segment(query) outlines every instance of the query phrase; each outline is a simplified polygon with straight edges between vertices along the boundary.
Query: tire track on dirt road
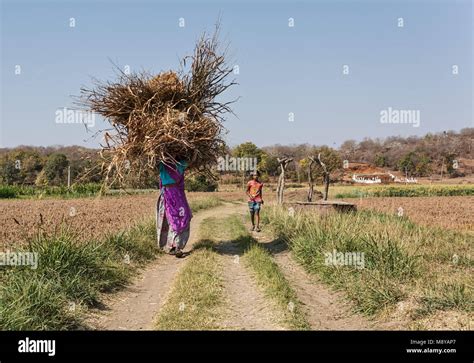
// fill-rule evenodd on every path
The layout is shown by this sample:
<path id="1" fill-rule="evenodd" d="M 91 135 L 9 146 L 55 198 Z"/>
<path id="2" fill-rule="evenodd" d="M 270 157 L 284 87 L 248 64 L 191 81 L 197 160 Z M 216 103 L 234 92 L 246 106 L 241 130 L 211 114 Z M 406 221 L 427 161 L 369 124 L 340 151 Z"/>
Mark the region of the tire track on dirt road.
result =
<path id="1" fill-rule="evenodd" d="M 320 282 L 314 277 L 310 276 L 291 256 L 291 254 L 284 242 L 272 239 L 268 234 L 259 234 L 253 233 L 253 237 L 270 251 L 281 270 L 296 292 L 299 299 L 303 305 L 307 318 L 312 330 L 367 330 L 376 329 L 373 322 L 359 315 L 352 312 L 348 303 L 344 302 L 342 294 L 332 291 Z"/>
<path id="2" fill-rule="evenodd" d="M 224 241 L 215 246 L 224 266 L 223 273 L 225 291 L 227 299 L 226 310 L 224 314 L 225 317 L 221 323 L 222 328 L 228 330 L 284 330 L 285 328 L 281 326 L 282 316 L 278 312 L 279 309 L 268 299 L 257 285 L 247 268 L 240 262 L 240 257 L 243 252 L 241 247 L 236 242 L 228 241 Z"/>
<path id="3" fill-rule="evenodd" d="M 176 277 L 180 270 L 187 262 L 186 258 L 178 259 L 173 256 L 164 255 L 144 268 L 132 284 L 120 292 L 103 296 L 106 309 L 94 311 L 85 323 L 93 329 L 106 330 L 155 330 L 154 323 L 172 288 Z M 335 292 L 321 282 L 316 277 L 309 274 L 292 257 L 285 243 L 273 239 L 270 232 L 263 231 L 263 233 L 252 232 L 252 237 L 269 250 L 287 280 L 295 291 L 299 300 L 303 305 L 307 320 L 313 330 L 350 330 L 397 329 L 397 327 L 373 321 L 351 311 L 349 302 L 344 301 L 343 293 Z M 216 253 L 218 253 L 224 267 L 222 273 L 225 291 L 225 301 L 220 328 L 228 330 L 279 330 L 288 329 L 282 326 L 278 308 L 267 298 L 256 282 L 252 274 L 240 260 L 243 252 L 241 247 L 235 242 L 222 239 L 216 241 Z M 193 245 L 199 240 L 199 227 L 207 217 L 224 218 L 236 213 L 243 216 L 243 210 L 239 211 L 240 207 L 230 203 L 196 213 L 191 223 L 191 235 L 186 250 L 191 250 Z"/>
<path id="4" fill-rule="evenodd" d="M 86 324 L 92 329 L 99 330 L 154 330 L 154 317 L 163 305 L 175 278 L 180 269 L 186 262 L 186 258 L 177 258 L 166 254 L 159 257 L 143 269 L 130 285 L 115 294 L 105 295 L 103 299 L 104 309 L 94 310 L 86 320 Z M 194 243 L 198 241 L 199 226 L 204 219 L 214 216 L 224 216 L 235 213 L 235 205 L 226 202 L 223 206 L 197 212 L 191 221 L 191 231 L 190 238 L 185 251 L 190 251 Z"/>
<path id="5" fill-rule="evenodd" d="M 207 311 L 200 303 L 201 299 L 207 299 L 206 290 L 213 290 L 206 284 L 210 281 L 202 282 L 202 291 L 196 291 L 192 298 L 182 284 L 199 288 L 192 282 L 197 276 L 187 276 L 178 274 L 164 307 L 158 313 L 156 317 L 158 329 L 173 330 L 189 329 L 193 330 L 200 327 L 204 329 L 233 330 L 281 330 L 286 329 L 281 324 L 283 316 L 277 306 L 264 293 L 246 264 L 242 262 L 241 258 L 244 254 L 244 246 L 239 240 L 235 239 L 233 228 L 228 221 L 229 216 L 221 213 L 216 213 L 212 217 L 202 221 L 200 231 L 200 238 L 208 243 L 207 252 L 213 255 L 214 263 L 219 268 L 207 276 L 217 281 L 221 289 L 217 304 L 212 311 Z M 198 265 L 204 262 L 194 258 L 200 253 L 198 249 L 195 255 L 193 254 L 181 271 L 184 273 L 191 268 L 197 268 L 196 273 L 202 270 L 209 274 L 207 267 Z M 178 301 L 187 306 L 195 313 L 194 318 L 184 312 L 178 313 Z M 243 215 L 245 209 L 238 207 L 232 214 Z M 190 323 L 189 319 L 193 319 L 198 324 Z M 174 320 L 173 314 L 177 314 Z"/>

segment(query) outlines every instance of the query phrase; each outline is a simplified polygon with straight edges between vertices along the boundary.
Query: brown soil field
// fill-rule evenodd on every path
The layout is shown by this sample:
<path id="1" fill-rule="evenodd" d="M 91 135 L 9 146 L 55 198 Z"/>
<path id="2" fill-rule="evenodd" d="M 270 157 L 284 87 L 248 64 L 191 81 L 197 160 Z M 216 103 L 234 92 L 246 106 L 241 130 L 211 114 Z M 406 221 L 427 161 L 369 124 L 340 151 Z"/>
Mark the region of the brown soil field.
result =
<path id="1" fill-rule="evenodd" d="M 154 193 L 90 198 L 62 199 L 30 199 L 0 200 L 0 247 L 9 248 L 26 241 L 30 237 L 37 233 L 41 225 L 44 230 L 49 233 L 62 225 L 66 225 L 76 232 L 81 240 L 96 238 L 128 228 L 143 218 L 154 216 L 158 192 Z M 205 193 L 188 193 L 189 201 L 216 194 Z"/>
<path id="2" fill-rule="evenodd" d="M 468 196 L 453 196 L 449 197 L 372 197 L 359 199 L 355 198 L 339 199 L 338 200 L 356 204 L 359 209 L 371 209 L 386 213 L 398 215 L 398 207 L 403 208 L 403 215 L 406 216 L 415 223 L 427 226 L 447 228 L 455 230 L 474 232 L 474 197 Z M 228 201 L 247 201 L 245 192 L 233 186 L 221 192 L 215 193 L 222 199 Z M 307 188 L 288 188 L 284 194 L 284 201 L 305 201 L 307 194 Z M 267 184 L 267 188 L 263 192 L 264 201 L 268 204 L 275 202 L 276 198 L 276 194 L 272 185 Z M 321 192 L 320 185 L 314 189 Z"/>
<path id="3" fill-rule="evenodd" d="M 78 233 L 78 238 L 83 239 L 96 238 L 128 228 L 141 219 L 154 215 L 157 193 L 115 196 L 95 198 L 57 199 L 42 199 L 0 200 L 0 247 L 7 248 L 16 246 L 36 233 L 41 225 L 45 231 L 52 232 L 63 224 L 68 226 Z M 416 223 L 464 231 L 474 231 L 474 197 L 458 197 L 376 198 L 346 199 L 346 201 L 357 204 L 359 209 L 372 209 L 387 213 L 397 214 L 399 206 L 403 208 L 403 214 Z M 188 193 L 189 200 L 197 199 L 212 196 L 216 196 L 226 201 L 233 202 L 246 200 L 245 192 L 238 190 L 213 193 Z M 288 190 L 285 194 L 285 201 L 305 200 L 306 190 L 299 190 Z M 274 201 L 274 192 L 268 190 L 264 195 L 264 200 L 270 203 Z"/>
<path id="4" fill-rule="evenodd" d="M 398 208 L 403 208 L 403 215 L 407 217 L 414 222 L 426 226 L 435 226 L 457 230 L 474 232 L 474 197 L 462 196 L 452 196 L 450 197 L 401 197 L 367 198 L 357 199 L 353 198 L 344 200 L 351 203 L 355 203 L 359 209 L 371 209 L 390 214 L 398 214 Z"/>
<path id="5" fill-rule="evenodd" d="M 355 198 L 339 199 L 338 200 L 356 204 L 359 209 L 371 209 L 386 213 L 398 215 L 398 207 L 403 208 L 403 214 L 416 223 L 427 226 L 447 228 L 455 230 L 474 232 L 474 197 L 468 196 L 452 196 L 450 197 L 372 197 L 359 199 Z M 228 201 L 246 201 L 247 199 L 245 192 L 234 186 L 232 188 L 228 188 L 224 191 L 216 193 L 221 199 Z M 284 198 L 285 201 L 306 201 L 307 188 L 289 188 L 285 191 Z M 267 185 L 266 191 L 264 188 L 263 198 L 267 205 L 276 201 L 276 194 L 271 185 Z M 320 191 L 322 187 L 318 187 L 314 189 Z"/>
<path id="6" fill-rule="evenodd" d="M 128 227 L 135 221 L 153 213 L 157 195 L 153 194 L 113 197 L 67 199 L 21 200 L 0 200 L 0 223 L 2 227 L 0 234 L 0 244 L 7 247 L 17 245 L 36 233 L 41 225 L 46 232 L 51 232 L 63 223 L 76 231 L 81 239 L 93 238 Z"/>

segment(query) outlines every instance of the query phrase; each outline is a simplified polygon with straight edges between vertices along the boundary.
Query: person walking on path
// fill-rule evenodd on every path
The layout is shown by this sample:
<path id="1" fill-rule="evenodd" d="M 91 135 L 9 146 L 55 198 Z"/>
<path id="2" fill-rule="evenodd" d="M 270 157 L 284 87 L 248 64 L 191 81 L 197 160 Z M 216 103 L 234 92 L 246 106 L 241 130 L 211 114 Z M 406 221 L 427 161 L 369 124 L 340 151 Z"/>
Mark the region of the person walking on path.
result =
<path id="1" fill-rule="evenodd" d="M 160 194 L 157 202 L 156 217 L 156 223 L 158 243 L 159 247 L 168 253 L 180 258 L 184 256 L 183 250 L 185 247 L 190 235 L 190 222 L 192 217 L 192 213 L 185 194 L 184 185 L 184 173 L 188 165 L 186 161 L 180 161 L 173 167 L 160 162 L 159 166 L 160 178 Z"/>
<path id="2" fill-rule="evenodd" d="M 251 173 L 252 178 L 247 184 L 247 196 L 249 197 L 248 204 L 250 212 L 252 226 L 250 231 L 254 231 L 260 232 L 260 214 L 261 205 L 264 203 L 262 194 L 263 186 L 259 179 L 259 173 L 256 171 Z"/>

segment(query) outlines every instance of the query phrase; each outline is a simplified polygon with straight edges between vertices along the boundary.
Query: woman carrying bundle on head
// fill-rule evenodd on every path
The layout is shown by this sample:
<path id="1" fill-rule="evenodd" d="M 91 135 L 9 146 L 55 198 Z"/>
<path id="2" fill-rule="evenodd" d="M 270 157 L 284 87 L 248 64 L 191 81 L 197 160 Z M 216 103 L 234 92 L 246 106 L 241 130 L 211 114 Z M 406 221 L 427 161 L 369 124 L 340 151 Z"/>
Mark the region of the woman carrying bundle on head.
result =
<path id="1" fill-rule="evenodd" d="M 159 168 L 160 174 L 160 194 L 157 202 L 156 217 L 159 247 L 181 258 L 190 234 L 190 223 L 192 216 L 184 190 L 184 169 L 193 169 L 210 173 L 214 164 L 225 148 L 223 123 L 225 115 L 231 112 L 230 104 L 236 101 L 219 101 L 221 94 L 236 83 L 227 79 L 233 72 L 233 67 L 226 64 L 226 46 L 222 47 L 219 41 L 219 22 L 213 35 L 203 34 L 198 40 L 192 55 L 184 57 L 179 71 L 162 72 L 155 76 L 147 72 L 127 74 L 119 70 L 118 79 L 113 81 L 96 81 L 92 88 L 82 88 L 78 104 L 103 116 L 112 125 L 112 130 L 105 132 L 102 154 L 104 161 L 102 167 L 106 172 L 104 187 L 114 184 L 123 185 L 130 170 L 129 163 L 134 162 L 134 173 L 138 175 Z"/>
<path id="2" fill-rule="evenodd" d="M 161 162 L 159 163 L 160 181 L 160 194 L 157 202 L 156 227 L 159 247 L 168 253 L 173 254 L 178 258 L 184 257 L 183 250 L 189 238 L 190 232 L 190 222 L 192 217 L 192 213 L 186 198 L 184 187 L 184 175 L 185 169 L 189 166 L 185 160 L 181 160 L 173 166 Z"/>

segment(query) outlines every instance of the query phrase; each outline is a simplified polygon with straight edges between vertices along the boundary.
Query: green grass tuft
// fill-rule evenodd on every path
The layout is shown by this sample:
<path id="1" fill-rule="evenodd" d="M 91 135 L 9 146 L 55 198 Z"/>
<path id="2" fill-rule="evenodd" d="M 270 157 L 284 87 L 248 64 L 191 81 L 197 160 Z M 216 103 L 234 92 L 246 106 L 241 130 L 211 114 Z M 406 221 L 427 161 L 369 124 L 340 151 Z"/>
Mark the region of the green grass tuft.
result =
<path id="1" fill-rule="evenodd" d="M 212 196 L 208 197 L 191 200 L 189 203 L 192 212 L 197 212 L 201 210 L 212 208 L 217 206 L 222 205 L 222 199 L 221 201 L 218 197 Z"/>
<path id="2" fill-rule="evenodd" d="M 29 252 L 38 253 L 38 269 L 26 267 L 3 267 L 0 271 L 2 284 L 0 298 L 0 330 L 43 330 L 72 329 L 80 325 L 82 320 L 81 307 L 90 307 L 99 303 L 100 293 L 111 291 L 121 287 L 128 282 L 131 275 L 141 264 L 155 257 L 158 252 L 156 245 L 156 233 L 153 221 L 147 221 L 127 231 L 109 237 L 103 241 L 79 242 L 75 235 L 65 228 L 52 235 L 39 234 L 29 245 Z M 76 305 L 79 309 L 69 309 Z"/>

